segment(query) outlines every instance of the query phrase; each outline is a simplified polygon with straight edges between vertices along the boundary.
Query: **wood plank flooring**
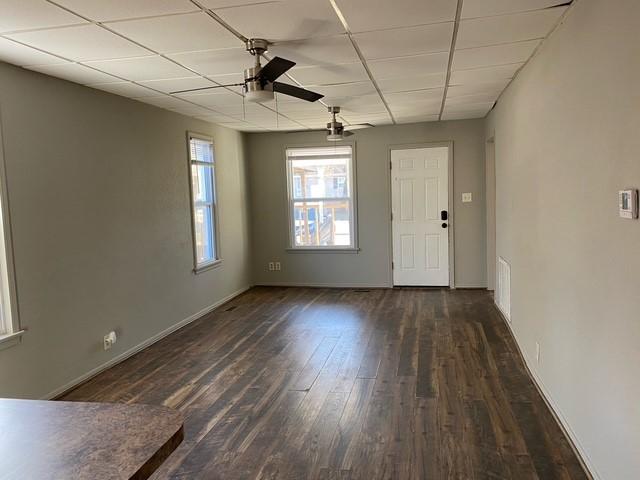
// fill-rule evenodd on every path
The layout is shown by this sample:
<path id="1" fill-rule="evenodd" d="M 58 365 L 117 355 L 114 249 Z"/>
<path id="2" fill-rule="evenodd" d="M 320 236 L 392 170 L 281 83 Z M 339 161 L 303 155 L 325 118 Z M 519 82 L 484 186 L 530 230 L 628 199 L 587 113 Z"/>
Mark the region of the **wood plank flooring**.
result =
<path id="1" fill-rule="evenodd" d="M 185 440 L 152 478 L 157 479 L 511 479 L 518 480 L 587 479 L 571 449 L 527 375 L 508 330 L 493 307 L 490 295 L 483 291 L 412 289 L 359 290 L 257 287 L 65 395 L 63 400 L 164 404 L 185 413 Z"/>

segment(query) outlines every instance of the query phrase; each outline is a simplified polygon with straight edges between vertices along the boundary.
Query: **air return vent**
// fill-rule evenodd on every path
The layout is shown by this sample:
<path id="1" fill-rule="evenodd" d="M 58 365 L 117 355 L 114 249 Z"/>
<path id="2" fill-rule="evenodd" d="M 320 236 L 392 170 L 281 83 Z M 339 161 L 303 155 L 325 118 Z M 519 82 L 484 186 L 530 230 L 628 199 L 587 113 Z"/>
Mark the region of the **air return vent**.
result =
<path id="1" fill-rule="evenodd" d="M 497 305 L 509 322 L 511 321 L 511 270 L 510 265 L 504 258 L 500 257 L 498 259 L 497 286 L 496 299 Z"/>

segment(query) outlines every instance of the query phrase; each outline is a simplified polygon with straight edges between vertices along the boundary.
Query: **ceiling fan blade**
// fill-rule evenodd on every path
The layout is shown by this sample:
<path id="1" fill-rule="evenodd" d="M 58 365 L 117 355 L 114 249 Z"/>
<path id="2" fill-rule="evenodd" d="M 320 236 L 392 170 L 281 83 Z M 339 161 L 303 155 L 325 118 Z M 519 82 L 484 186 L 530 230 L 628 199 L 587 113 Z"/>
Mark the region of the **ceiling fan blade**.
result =
<path id="1" fill-rule="evenodd" d="M 216 85 L 207 87 L 203 87 L 191 89 L 181 90 L 177 91 L 169 92 L 171 95 L 176 94 L 186 93 L 205 90 L 212 89 L 228 87 L 237 86 L 241 86 L 245 84 L 243 83 L 235 83 L 237 84 Z"/>
<path id="2" fill-rule="evenodd" d="M 324 97 L 322 95 L 314 92 L 295 86 L 278 82 L 273 82 L 273 88 L 274 92 L 276 92 L 291 96 L 305 100 L 310 102 L 314 102 Z"/>
<path id="3" fill-rule="evenodd" d="M 269 82 L 273 82 L 279 77 L 295 65 L 295 62 L 276 56 L 265 65 L 260 71 L 259 76 Z"/>
<path id="4" fill-rule="evenodd" d="M 350 131 L 355 130 L 373 127 L 375 126 L 369 123 L 364 123 L 366 124 L 357 124 L 344 126 L 344 130 L 346 131 Z"/>
<path id="5" fill-rule="evenodd" d="M 345 137 L 346 137 L 354 135 L 354 133 L 353 132 L 344 130 L 342 133 L 342 136 Z"/>

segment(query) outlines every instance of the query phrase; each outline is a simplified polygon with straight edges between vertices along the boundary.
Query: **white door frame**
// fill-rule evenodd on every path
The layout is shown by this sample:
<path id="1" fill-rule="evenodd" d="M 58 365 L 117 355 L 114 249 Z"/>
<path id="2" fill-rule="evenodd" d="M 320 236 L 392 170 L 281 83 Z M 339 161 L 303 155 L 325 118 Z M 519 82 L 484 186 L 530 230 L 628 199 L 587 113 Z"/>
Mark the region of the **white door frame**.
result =
<path id="1" fill-rule="evenodd" d="M 407 144 L 396 144 L 388 146 L 388 166 L 387 170 L 388 180 L 388 202 L 389 212 L 392 213 L 393 203 L 392 195 L 391 152 L 394 150 L 402 150 L 444 147 L 448 147 L 448 219 L 449 227 L 447 228 L 449 244 L 449 287 L 455 290 L 455 238 L 454 185 L 454 141 L 442 141 L 440 142 L 434 142 Z M 389 226 L 388 230 L 389 242 L 389 256 L 388 261 L 389 285 L 394 287 L 393 272 L 393 229 L 391 215 L 389 213 Z"/>

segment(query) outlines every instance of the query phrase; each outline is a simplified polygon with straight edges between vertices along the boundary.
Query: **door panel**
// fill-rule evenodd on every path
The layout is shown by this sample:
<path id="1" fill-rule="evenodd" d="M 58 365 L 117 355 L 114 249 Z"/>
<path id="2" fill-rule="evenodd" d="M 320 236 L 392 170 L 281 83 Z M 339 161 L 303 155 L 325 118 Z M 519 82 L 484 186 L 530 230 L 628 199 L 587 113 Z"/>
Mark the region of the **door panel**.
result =
<path id="1" fill-rule="evenodd" d="M 449 148 L 440 146 L 423 148 L 395 150 L 391 151 L 392 171 L 392 229 L 393 233 L 394 285 L 449 286 L 449 222 L 441 220 L 441 211 L 449 211 L 448 200 L 448 182 Z"/>

